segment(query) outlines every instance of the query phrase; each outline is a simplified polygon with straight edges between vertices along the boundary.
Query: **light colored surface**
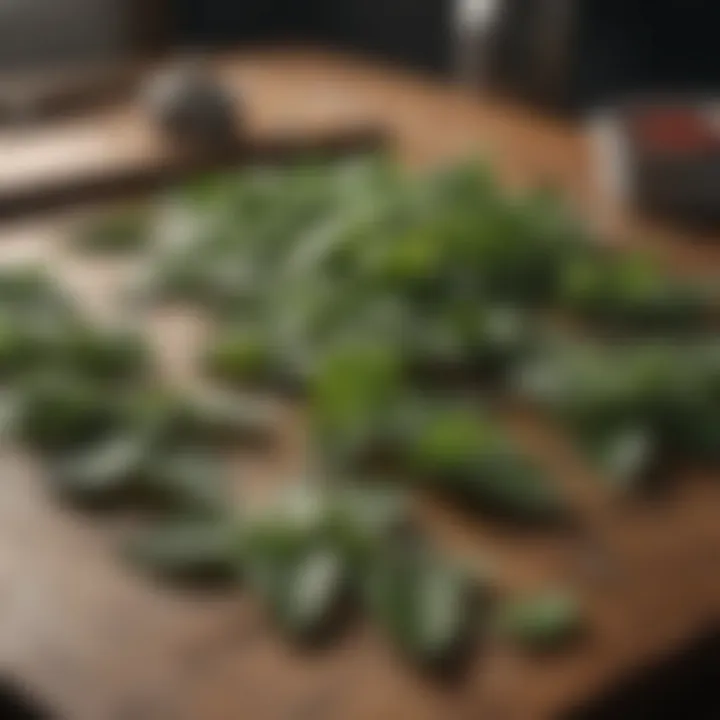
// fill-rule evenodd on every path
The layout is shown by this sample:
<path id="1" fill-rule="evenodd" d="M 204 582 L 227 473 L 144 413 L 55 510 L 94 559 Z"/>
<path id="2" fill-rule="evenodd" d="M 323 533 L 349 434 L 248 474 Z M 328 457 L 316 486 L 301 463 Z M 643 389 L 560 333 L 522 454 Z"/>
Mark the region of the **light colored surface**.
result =
<path id="1" fill-rule="evenodd" d="M 141 113 L 133 108 L 123 108 L 88 117 L 66 121 L 62 123 L 22 130 L 7 130 L 3 137 L 4 142 L 1 150 L 0 191 L 61 181 L 71 175 L 81 175 L 102 172 L 109 167 L 120 168 L 153 162 L 162 155 L 162 148 Z"/>

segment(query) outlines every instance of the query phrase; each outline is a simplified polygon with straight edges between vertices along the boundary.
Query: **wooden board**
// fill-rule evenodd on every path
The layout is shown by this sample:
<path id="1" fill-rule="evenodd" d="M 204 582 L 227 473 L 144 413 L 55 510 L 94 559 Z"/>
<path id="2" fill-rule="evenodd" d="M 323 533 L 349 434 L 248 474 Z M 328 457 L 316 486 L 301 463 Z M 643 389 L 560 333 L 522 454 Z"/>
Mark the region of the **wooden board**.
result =
<path id="1" fill-rule="evenodd" d="M 566 488 L 579 515 L 579 529 L 571 535 L 513 531 L 500 524 L 466 519 L 426 498 L 418 497 L 416 511 L 439 543 L 476 565 L 496 567 L 503 585 L 515 590 L 565 582 L 578 586 L 588 607 L 590 632 L 575 648 L 551 657 L 534 657 L 493 642 L 482 648 L 466 677 L 452 686 L 429 682 L 396 657 L 374 630 L 360 623 L 334 648 L 309 656 L 294 651 L 279 637 L 247 594 L 190 594 L 152 585 L 120 562 L 114 552 L 114 523 L 82 516 L 58 506 L 46 492 L 32 463 L 4 448 L 0 492 L 0 667 L 72 720 L 162 719 L 221 720 L 240 718 L 393 719 L 496 718 L 535 720 L 555 717 L 659 656 L 665 655 L 713 626 L 720 617 L 720 525 L 717 521 L 720 487 L 715 478 L 688 475 L 664 502 L 619 504 L 558 434 L 522 412 L 510 412 L 507 420 L 516 434 Z M 397 135 L 400 159 L 416 168 L 487 145 L 510 185 L 553 176 L 596 221 L 602 210 L 593 204 L 581 135 L 574 130 L 523 115 L 515 109 L 479 101 L 452 90 L 347 61 L 303 53 L 279 53 L 223 62 L 224 71 L 244 88 L 252 102 L 254 121 L 268 133 L 384 120 Z M 60 217 L 8 226 L 2 232 L 2 258 L 37 256 L 78 287 L 89 306 L 97 309 L 127 268 L 71 258 L 63 248 L 64 226 L 77 218 Z M 103 128 L 114 127 L 126 144 L 93 145 L 97 125 L 76 125 L 59 131 L 88 142 L 86 155 L 60 153 L 69 163 L 124 162 L 137 158 L 143 147 L 118 114 L 102 118 Z M 202 334 L 202 324 L 188 315 L 160 314 L 151 320 L 154 341 L 181 373 L 188 350 Z M 238 483 L 263 488 L 292 467 L 295 455 L 290 441 L 277 456 L 242 459 L 237 468 Z M 667 230 L 651 249 L 690 272 L 719 267 L 714 250 L 685 245 L 681 237 Z"/>
<path id="2" fill-rule="evenodd" d="M 290 162 L 294 159 L 327 157 L 377 149 L 386 144 L 384 134 L 376 127 L 367 127 L 329 129 L 300 135 L 289 133 L 245 138 L 219 154 L 181 154 L 171 150 L 161 153 L 143 153 L 135 164 L 85 168 L 83 172 L 70 176 L 48 174 L 28 184 L 9 185 L 0 190 L 0 219 L 14 218 L 79 204 L 85 204 L 147 193 L 191 177 L 200 173 L 250 164 L 264 164 L 280 162 Z"/>
<path id="3" fill-rule="evenodd" d="M 0 132 L 0 219 L 29 215 L 50 209 L 148 191 L 205 170 L 248 163 L 260 163 L 375 148 L 385 143 L 387 137 L 378 124 L 350 118 L 340 121 L 292 123 L 274 127 L 254 117 L 254 100 L 239 105 L 237 121 L 240 139 L 233 145 L 213 153 L 190 151 L 171 140 L 155 125 L 137 98 L 142 76 L 136 64 L 94 80 L 95 93 L 102 82 L 108 83 L 105 99 L 116 100 L 96 111 L 60 122 L 10 128 Z M 92 86 L 91 78 L 86 75 L 76 80 L 80 89 L 85 82 Z M 238 91 L 236 82 L 229 85 Z"/>

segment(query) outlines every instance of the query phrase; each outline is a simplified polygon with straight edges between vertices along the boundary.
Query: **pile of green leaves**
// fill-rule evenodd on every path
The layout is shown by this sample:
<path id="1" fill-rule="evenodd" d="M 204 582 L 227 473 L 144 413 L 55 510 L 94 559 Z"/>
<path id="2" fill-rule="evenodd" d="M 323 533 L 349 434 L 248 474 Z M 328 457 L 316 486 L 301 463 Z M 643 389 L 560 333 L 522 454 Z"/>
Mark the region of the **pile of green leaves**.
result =
<path id="1" fill-rule="evenodd" d="M 85 236 L 85 247 L 142 251 L 148 272 L 139 294 L 142 302 L 188 302 L 206 309 L 216 333 L 203 354 L 204 369 L 225 387 L 245 386 L 302 397 L 307 408 L 316 465 L 331 478 L 373 474 L 380 466 L 399 482 L 445 495 L 464 507 L 526 523 L 555 522 L 568 516 L 564 500 L 553 484 L 500 427 L 492 412 L 492 399 L 516 391 L 553 409 L 618 477 L 635 479 L 672 457 L 716 458 L 720 441 L 719 355 L 699 341 L 691 352 L 670 339 L 713 328 L 718 310 L 714 290 L 671 277 L 647 258 L 623 255 L 598 244 L 550 192 L 507 195 L 484 166 L 472 160 L 412 179 L 384 157 L 365 157 L 336 162 L 251 170 L 184 186 L 153 207 L 101 224 Z M 9 322 L 0 324 L 0 371 L 12 388 L 23 388 L 15 427 L 26 441 L 54 458 L 59 486 L 88 498 L 150 498 L 180 517 L 135 540 L 132 557 L 164 573 L 244 579 L 290 636 L 315 640 L 343 621 L 349 607 L 362 607 L 407 653 L 432 666 L 457 656 L 481 628 L 493 627 L 533 646 L 547 646 L 576 632 L 580 611 L 566 595 L 551 595 L 502 607 L 494 623 L 471 578 L 435 551 L 395 533 L 405 514 L 388 510 L 370 486 L 347 488 L 336 482 L 301 499 L 284 497 L 269 510 L 235 516 L 225 498 L 206 492 L 218 438 L 265 435 L 265 418 L 215 409 L 210 414 L 175 393 L 149 392 L 147 361 L 138 345 L 83 329 L 54 341 Z M 558 342 L 545 332 L 558 320 L 583 336 L 625 338 L 625 344 L 595 345 L 579 340 Z M 26 303 L 22 283 L 7 290 L 11 302 Z M 637 346 L 634 336 L 667 338 Z"/>
<path id="2" fill-rule="evenodd" d="M 207 308 L 215 323 L 217 336 L 205 353 L 205 368 L 228 384 L 247 384 L 303 394 L 308 409 L 314 453 L 330 478 L 353 474 L 384 454 L 396 479 L 449 497 L 460 505 L 525 523 L 554 522 L 566 515 L 565 503 L 552 484 L 462 388 L 479 381 L 484 391 L 505 389 L 538 337 L 527 308 L 551 308 L 558 298 L 564 260 L 578 253 L 577 230 L 551 200 L 541 195 L 510 199 L 501 195 L 484 168 L 472 162 L 419 180 L 410 179 L 383 158 L 364 158 L 331 165 L 255 171 L 185 187 L 153 208 L 112 215 L 84 233 L 77 246 L 90 251 L 142 251 L 151 270 L 142 300 L 187 300 Z M 359 608 L 369 615 L 404 652 L 426 666 L 446 666 L 468 649 L 481 631 L 493 627 L 487 587 L 422 541 L 397 493 L 339 483 L 281 494 L 278 502 L 260 512 L 238 512 L 227 491 L 221 459 L 223 443 L 262 440 L 273 432 L 273 418 L 254 406 L 208 401 L 165 388 L 145 341 L 133 332 L 100 327 L 84 316 L 47 277 L 17 271 L 0 278 L 0 298 L 13 311 L 0 316 L 0 373 L 10 408 L 8 429 L 45 463 L 53 490 L 82 505 L 151 510 L 152 522 L 128 544 L 133 560 L 166 576 L 245 582 L 289 636 L 304 642 L 325 638 Z M 547 622 L 528 611 L 533 632 L 512 631 L 515 638 L 533 645 L 538 622 L 543 644 L 575 620 L 572 612 Z M 160 215 L 173 217 L 178 236 L 158 231 Z"/>
<path id="3" fill-rule="evenodd" d="M 183 241 L 155 248 L 148 294 L 203 304 L 216 320 L 216 334 L 204 356 L 207 372 L 227 385 L 250 386 L 306 398 L 314 425 L 327 426 L 326 414 L 347 414 L 328 443 L 325 429 L 317 440 L 324 453 L 353 465 L 359 453 L 349 453 L 344 423 L 356 426 L 350 433 L 356 446 L 360 425 L 373 429 L 373 441 L 382 447 L 395 442 L 394 454 L 414 473 L 419 469 L 408 439 L 400 443 L 396 429 L 387 428 L 412 405 L 425 417 L 446 402 L 422 403 L 422 396 L 479 385 L 486 394 L 511 391 L 526 362 L 548 344 L 544 329 L 558 317 L 572 320 L 582 334 L 636 336 L 673 338 L 714 327 L 718 305 L 714 288 L 671 277 L 647 257 L 612 250 L 597 242 L 549 191 L 510 195 L 500 190 L 488 168 L 473 160 L 411 179 L 386 158 L 373 156 L 333 163 L 248 171 L 232 177 L 210 178 L 177 191 L 170 204 L 181 219 Z M 700 442 L 669 443 L 653 422 L 635 418 L 627 434 L 593 427 L 583 433 L 595 447 L 611 447 L 597 455 L 642 456 L 657 459 L 647 446 L 672 447 L 672 455 L 707 456 Z M 711 439 L 719 410 L 710 402 L 685 408 L 685 431 Z M 544 486 L 528 462 L 516 462 L 527 488 Z M 619 360 L 598 350 L 594 362 L 612 376 Z M 352 404 L 352 396 L 378 404 L 375 412 Z M 374 402 L 378 374 L 386 373 L 384 394 Z M 680 353 L 670 353 L 676 376 L 684 373 Z M 587 378 L 584 392 L 591 395 L 599 380 Z M 481 449 L 488 431 L 481 429 L 476 441 Z M 506 456 L 520 453 L 505 440 Z M 639 392 L 640 382 L 630 377 L 626 382 Z"/>
<path id="4" fill-rule="evenodd" d="M 391 469 L 409 485 L 425 488 L 449 498 L 466 510 L 484 512 L 523 524 L 556 523 L 566 515 L 563 499 L 550 481 L 515 445 L 490 416 L 465 397 L 421 395 L 397 381 L 397 366 L 387 365 L 384 357 L 366 347 L 364 356 L 358 351 L 332 357 L 314 382 L 311 394 L 312 428 L 321 456 L 338 468 L 371 467 L 381 465 Z"/>
<path id="5" fill-rule="evenodd" d="M 691 333 L 715 327 L 718 321 L 718 287 L 697 280 L 693 281 L 671 278 L 648 258 L 637 254 L 620 255 L 597 251 L 589 252 L 572 259 L 563 269 L 558 289 L 559 304 L 590 323 L 610 331 L 639 335 Z"/>
<path id="6" fill-rule="evenodd" d="M 474 162 L 419 181 L 409 179 L 385 159 L 372 156 L 323 166 L 260 170 L 182 190 L 174 199 L 192 230 L 179 246 L 159 247 L 149 295 L 201 303 L 217 321 L 217 332 L 204 358 L 208 372 L 226 383 L 276 389 L 306 397 L 313 428 L 333 426 L 331 442 L 326 431 L 319 432 L 315 445 L 342 470 L 354 469 L 346 436 L 358 433 L 346 425 L 380 427 L 374 416 L 409 416 L 408 407 L 421 401 L 425 387 L 473 378 L 501 386 L 535 339 L 520 303 L 550 299 L 557 260 L 571 246 L 571 231 L 543 197 L 504 202 L 485 170 Z M 425 468 L 437 487 L 478 507 L 530 520 L 541 513 L 538 507 L 554 505 L 546 481 L 506 438 L 487 444 L 489 420 L 477 419 L 477 451 L 451 465 Z M 419 470 L 422 441 L 408 427 L 394 453 L 409 475 Z M 530 224 L 531 205 L 545 220 L 545 226 Z M 433 414 L 432 402 L 423 408 L 422 415 Z M 488 298 L 502 298 L 503 305 L 488 304 Z M 382 446 L 391 438 L 376 438 Z"/>
<path id="7" fill-rule="evenodd" d="M 704 341 L 681 344 L 666 341 L 604 345 L 565 344 L 541 359 L 527 365 L 520 382 L 526 393 L 556 414 L 581 440 L 611 478 L 630 488 L 654 479 L 659 475 L 690 460 L 717 466 L 720 459 L 720 347 L 714 342 Z"/>
<path id="8" fill-rule="evenodd" d="M 22 267 L 5 269 L 0 275 L 0 295 L 5 301 L 0 312 L 0 381 L 2 388 L 4 430 L 25 446 L 48 468 L 45 474 L 54 490 L 75 501 L 92 505 L 127 504 L 142 507 L 201 509 L 220 499 L 218 478 L 220 474 L 215 451 L 219 442 L 256 441 L 271 436 L 274 421 L 263 408 L 202 397 L 195 397 L 164 388 L 149 349 L 141 336 L 124 328 L 103 327 L 85 317 L 54 282 L 34 268 Z"/>
<path id="9" fill-rule="evenodd" d="M 187 188 L 174 199 L 190 228 L 182 245 L 159 254 L 153 291 L 202 301 L 216 312 L 227 311 L 233 320 L 244 316 L 284 330 L 280 340 L 298 341 L 355 327 L 379 308 L 391 307 L 397 322 L 437 325 L 461 348 L 474 340 L 478 308 L 556 309 L 599 327 L 640 332 L 686 329 L 688 325 L 707 326 L 717 311 L 716 290 L 670 277 L 647 257 L 622 254 L 598 244 L 550 192 L 511 196 L 501 191 L 485 166 L 473 160 L 418 178 L 407 177 L 386 159 L 373 157 L 330 164 L 289 169 L 253 171 Z M 397 325 L 384 330 L 395 334 Z"/>
<path id="10" fill-rule="evenodd" d="M 278 628 L 291 640 L 304 646 L 329 642 L 361 612 L 376 624 L 402 654 L 426 669 L 445 671 L 456 669 L 483 633 L 493 632 L 529 648 L 548 649 L 563 643 L 579 628 L 580 612 L 569 597 L 548 594 L 523 600 L 493 597 L 490 580 L 470 572 L 428 547 L 410 520 L 406 496 L 385 486 L 345 484 L 335 481 L 330 485 L 297 483 L 271 503 L 236 516 L 210 521 L 186 520 L 165 523 L 132 538 L 126 549 L 130 556 L 147 570 L 178 581 L 214 579 L 247 585 Z"/>

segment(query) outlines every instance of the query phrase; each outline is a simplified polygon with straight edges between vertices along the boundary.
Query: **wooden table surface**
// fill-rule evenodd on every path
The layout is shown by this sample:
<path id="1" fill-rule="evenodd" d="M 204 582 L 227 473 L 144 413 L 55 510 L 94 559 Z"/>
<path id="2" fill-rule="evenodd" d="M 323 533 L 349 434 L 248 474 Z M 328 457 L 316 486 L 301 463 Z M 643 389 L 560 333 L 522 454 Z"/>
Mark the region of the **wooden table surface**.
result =
<path id="1" fill-rule="evenodd" d="M 465 679 L 451 686 L 430 682 L 397 658 L 371 627 L 356 627 L 334 648 L 308 656 L 288 648 L 246 594 L 190 594 L 154 586 L 122 564 L 113 553 L 113 525 L 60 508 L 44 489 L 31 462 L 4 449 L 0 503 L 0 668 L 47 700 L 70 720 L 287 718 L 382 719 L 505 718 L 515 720 L 553 718 L 641 666 L 713 627 L 720 618 L 720 525 L 717 521 L 720 493 L 718 480 L 689 473 L 665 501 L 619 503 L 559 436 L 533 418 L 511 412 L 507 422 L 569 492 L 583 529 L 580 539 L 539 532 L 516 532 L 495 523 L 462 518 L 424 498 L 417 498 L 417 511 L 439 543 L 479 566 L 492 565 L 504 586 L 519 590 L 564 582 L 577 587 L 589 610 L 589 633 L 575 648 L 542 659 L 492 642 L 482 649 Z M 688 241 L 682 234 L 622 215 L 599 202 L 593 187 L 585 139 L 578 129 L 400 73 L 328 55 L 303 51 L 278 51 L 221 59 L 222 72 L 244 92 L 253 133 L 298 132 L 384 122 L 394 134 L 399 158 L 412 167 L 424 167 L 467 152 L 487 152 L 511 187 L 546 180 L 559 184 L 593 222 L 655 252 L 673 266 L 689 273 L 720 269 L 719 248 Z M 56 126 L 0 135 L 0 189 L 96 169 L 148 162 L 166 150 L 131 106 Z M 89 300 L 100 299 L 118 270 L 68 257 L 61 245 L 65 217 L 12 223 L 1 230 L 4 257 L 26 254 L 46 259 L 58 272 L 78 281 Z M 158 345 L 191 345 L 198 326 L 188 317 L 158 317 Z M 277 457 L 245 459 L 243 472 L 252 478 L 271 478 L 293 462 L 289 451 Z"/>

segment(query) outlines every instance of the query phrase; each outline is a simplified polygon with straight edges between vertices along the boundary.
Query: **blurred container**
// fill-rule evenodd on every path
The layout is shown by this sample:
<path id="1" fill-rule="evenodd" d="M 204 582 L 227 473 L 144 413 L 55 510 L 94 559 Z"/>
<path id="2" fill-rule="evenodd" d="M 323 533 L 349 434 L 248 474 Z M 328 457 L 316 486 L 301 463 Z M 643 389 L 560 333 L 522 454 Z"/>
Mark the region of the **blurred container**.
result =
<path id="1" fill-rule="evenodd" d="M 596 155 L 596 164 L 604 193 L 616 203 L 694 225 L 720 227 L 720 100 L 706 99 L 661 98 L 628 103 L 617 109 L 600 114 L 593 123 Z"/>
<path id="2" fill-rule="evenodd" d="M 238 139 L 239 99 L 218 81 L 209 65 L 199 58 L 188 57 L 175 62 L 151 75 L 144 84 L 142 96 L 143 103 L 157 123 L 169 137 L 188 150 L 221 151 L 234 144 Z"/>

